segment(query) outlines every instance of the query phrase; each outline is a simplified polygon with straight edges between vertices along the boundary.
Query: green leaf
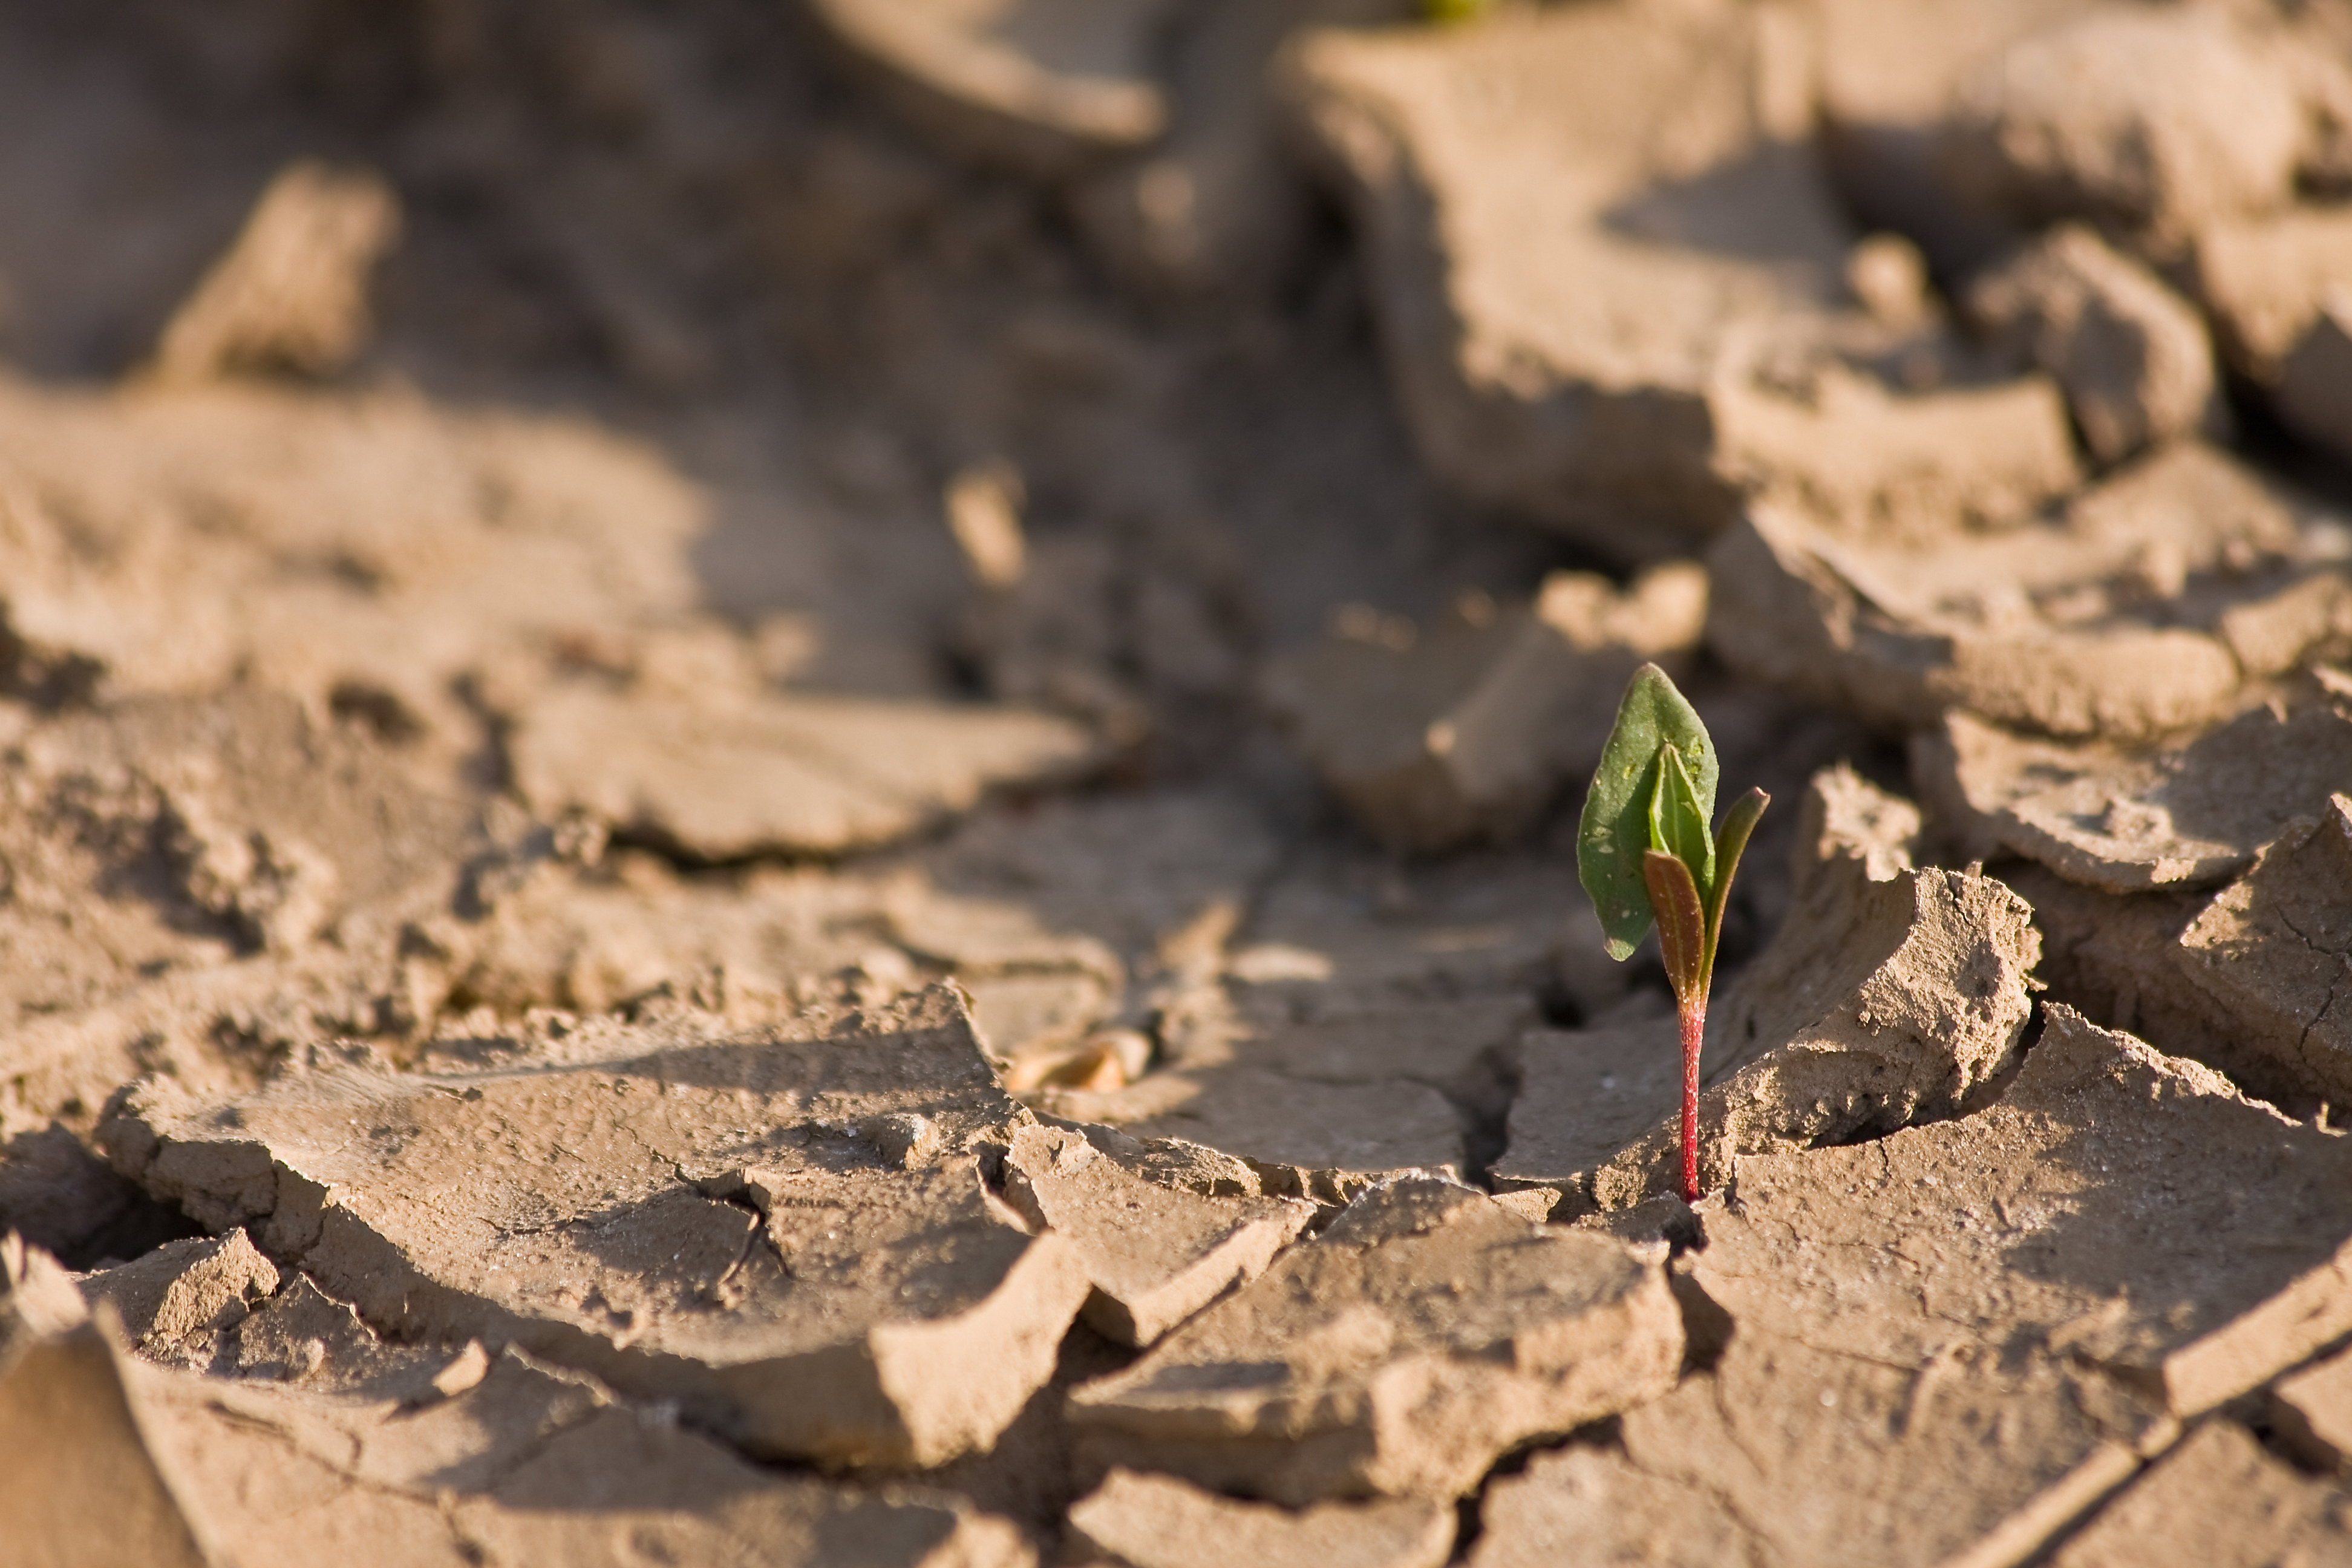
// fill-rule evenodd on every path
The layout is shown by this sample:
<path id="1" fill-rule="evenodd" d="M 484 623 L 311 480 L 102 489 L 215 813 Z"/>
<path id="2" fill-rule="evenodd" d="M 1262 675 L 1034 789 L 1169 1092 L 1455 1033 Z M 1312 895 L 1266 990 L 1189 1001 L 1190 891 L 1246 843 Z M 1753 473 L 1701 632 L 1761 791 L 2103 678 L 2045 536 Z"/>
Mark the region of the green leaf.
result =
<path id="1" fill-rule="evenodd" d="M 1675 856 L 1690 869 L 1695 885 L 1703 893 L 1712 887 L 1716 852 L 1706 809 L 1698 803 L 1694 784 L 1675 745 L 1669 742 L 1661 747 L 1657 784 L 1653 793 L 1649 814 L 1650 848 Z"/>
<path id="2" fill-rule="evenodd" d="M 1770 798 L 1763 790 L 1751 788 L 1727 809 L 1716 846 L 1717 863 L 1716 879 L 1706 895 L 1706 934 L 1704 960 L 1706 971 L 1711 975 L 1729 889 L 1744 849 Z"/>
<path id="3" fill-rule="evenodd" d="M 1708 989 L 1706 916 L 1698 890 L 1686 863 L 1672 854 L 1653 850 L 1644 854 L 1645 886 L 1656 913 L 1662 958 L 1679 1004 L 1703 1006 Z"/>
<path id="4" fill-rule="evenodd" d="M 1692 782 L 1691 795 L 1703 820 L 1711 820 L 1718 773 L 1717 756 L 1697 715 L 1661 669 L 1646 663 L 1631 678 L 1584 804 L 1579 832 L 1579 878 L 1600 914 L 1609 954 L 1621 961 L 1632 955 L 1653 923 L 1654 914 L 1642 858 L 1650 845 L 1649 812 L 1657 784 L 1662 748 L 1674 744 Z"/>

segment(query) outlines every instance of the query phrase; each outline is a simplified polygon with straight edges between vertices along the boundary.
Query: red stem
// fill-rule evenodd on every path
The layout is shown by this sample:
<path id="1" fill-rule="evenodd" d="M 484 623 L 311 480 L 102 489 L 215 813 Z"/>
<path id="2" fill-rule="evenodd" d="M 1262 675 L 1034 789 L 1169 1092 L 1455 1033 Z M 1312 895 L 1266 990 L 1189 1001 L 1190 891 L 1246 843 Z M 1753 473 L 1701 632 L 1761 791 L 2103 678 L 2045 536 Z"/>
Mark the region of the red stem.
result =
<path id="1" fill-rule="evenodd" d="M 1681 1194 L 1685 1203 L 1696 1203 L 1701 1195 L 1697 1158 L 1697 1111 L 1701 1053 L 1706 1001 L 1703 994 L 1695 1001 L 1683 1003 L 1678 1008 L 1683 1048 L 1683 1080 L 1681 1141 Z"/>

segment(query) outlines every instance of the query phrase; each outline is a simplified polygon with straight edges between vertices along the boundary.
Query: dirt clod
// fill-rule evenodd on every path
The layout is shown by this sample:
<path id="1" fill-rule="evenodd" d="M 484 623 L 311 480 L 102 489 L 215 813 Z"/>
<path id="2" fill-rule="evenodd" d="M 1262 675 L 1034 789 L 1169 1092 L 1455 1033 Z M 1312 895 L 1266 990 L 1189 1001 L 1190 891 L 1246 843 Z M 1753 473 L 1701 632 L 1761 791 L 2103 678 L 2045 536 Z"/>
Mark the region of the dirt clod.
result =
<path id="1" fill-rule="evenodd" d="M 1822 164 L 1802 137 L 1810 112 L 1801 46 L 1778 17 L 1713 4 L 1668 9 L 1615 4 L 1501 15 L 1487 26 L 1430 37 L 1402 31 L 1311 34 L 1296 51 L 1288 89 L 1294 110 L 1354 206 L 1372 253 L 1372 291 L 1411 428 L 1430 463 L 1470 496 L 1561 527 L 1605 554 L 1638 561 L 1692 548 L 1728 524 L 1750 495 L 1775 495 L 1838 526 L 1934 526 L 1964 515 L 2010 516 L 2070 487 L 2075 475 L 2060 406 L 2045 384 L 1910 395 L 1864 366 L 1886 342 L 1863 311 L 1843 319 L 1848 250 L 1860 237 L 1836 210 Z"/>
<path id="2" fill-rule="evenodd" d="M 90 1275 L 80 1282 L 86 1299 L 108 1303 L 134 1346 L 152 1357 L 200 1350 L 191 1341 L 240 1323 L 257 1301 L 275 1293 L 280 1281 L 277 1268 L 257 1250 L 243 1230 L 233 1230 L 222 1237 L 171 1242 L 134 1261 Z M 209 1344 L 200 1348 L 201 1360 L 209 1362 Z"/>
<path id="3" fill-rule="evenodd" d="M 1440 1500 L 1399 1498 L 1369 1503 L 1325 1502 L 1294 1513 L 1267 1504 L 1223 1498 L 1167 1477 L 1114 1468 L 1097 1489 L 1073 1506 L 1070 1516 L 1072 1542 L 1119 1568 L 1207 1568 L 1234 1562 L 1337 1568 L 1436 1568 L 1447 1560 L 1454 1532 L 1454 1511 Z"/>
<path id="4" fill-rule="evenodd" d="M 112 1348 L 96 1326 L 86 1324 L 68 1332 L 11 1342 L 0 1365 L 0 1443 L 15 1458 L 0 1478 L 0 1507 L 5 1508 L 16 1550 L 60 1562 L 92 1561 L 88 1535 L 93 1521 L 104 1520 L 106 1551 L 164 1568 L 205 1568 L 208 1554 L 145 1442 Z"/>
<path id="5" fill-rule="evenodd" d="M 2352 1529 L 2345 1521 L 2346 1496 L 2341 1490 L 2311 1480 L 2268 1455 L 2243 1427 L 2225 1419 L 2202 1426 L 2113 1501 L 2101 1515 L 2051 1558 L 2053 1568 L 2108 1568 L 2164 1560 L 2205 1562 L 2225 1568 L 2274 1562 L 2326 1562 L 2352 1550 Z"/>
<path id="6" fill-rule="evenodd" d="M 166 381 L 201 381 L 227 373 L 277 370 L 319 374 L 341 369 L 362 348 L 372 327 L 367 291 L 370 268 L 397 237 L 400 216 L 398 199 L 381 178 L 370 173 L 338 173 L 307 162 L 284 170 L 264 192 L 238 239 L 166 326 L 156 353 L 153 373 Z"/>
<path id="7" fill-rule="evenodd" d="M 2021 255 L 1971 285 L 1970 311 L 1990 330 L 2011 338 L 2065 389 L 2075 423 L 2093 455 L 2105 464 L 2119 461 L 2142 448 L 2189 435 L 2217 418 L 2213 355 L 2197 312 L 2147 269 L 2106 247 L 2087 226 L 2067 226 L 2053 231 Z"/>
<path id="8" fill-rule="evenodd" d="M 1941 735 L 1915 747 L 1915 765 L 1962 821 L 1943 825 L 1946 832 L 2041 861 L 2069 879 L 2112 892 L 2210 886 L 2242 871 L 2291 819 L 2316 810 L 2336 782 L 2352 776 L 2352 722 L 2329 707 L 2315 706 L 2284 718 L 2267 707 L 2254 710 L 2180 746 L 2149 750 L 2058 743 L 2016 736 L 1959 712 L 1948 717 Z"/>
<path id="9" fill-rule="evenodd" d="M 1089 1323 L 1117 1342 L 1146 1347 L 1234 1285 L 1260 1273 L 1313 1215 L 1304 1201 L 1208 1194 L 1152 1180 L 1154 1170 L 1188 1158 L 1191 1150 L 1153 1150 L 1107 1129 L 1024 1128 L 1004 1157 L 1008 1201 L 1030 1214 L 1034 1224 L 1074 1240 L 1086 1261 L 1093 1290 L 1083 1310 Z"/>
<path id="10" fill-rule="evenodd" d="M 1927 729 L 1954 707 L 2031 733 L 2135 742 L 2212 725 L 2247 704 L 2250 679 L 2287 672 L 2344 637 L 2329 606 L 2340 594 L 2339 549 L 2324 519 L 2219 453 L 2192 443 L 2147 458 L 2072 500 L 2063 516 L 1987 532 L 1953 531 L 1930 542 L 1844 542 L 1789 511 L 1758 509 L 1727 534 L 1708 558 L 1716 585 L 1709 643 L 1734 668 L 1893 729 Z"/>
<path id="11" fill-rule="evenodd" d="M 1697 646 L 1706 620 L 1706 577 L 1687 563 L 1654 567 L 1622 595 L 1591 574 L 1554 574 L 1531 605 L 1504 609 L 1475 598 L 1403 645 L 1384 627 L 1347 626 L 1269 670 L 1266 696 L 1297 733 L 1306 754 L 1359 821 L 1385 844 L 1402 850 L 1436 850 L 1521 833 L 1570 781 L 1588 778 L 1613 718 L 1616 697 L 1640 664 L 1686 654 Z"/>
<path id="12" fill-rule="evenodd" d="M 1150 66 L 1154 36 L 1169 8 L 1166 0 L 1129 0 L 1072 15 L 1033 0 L 974 6 L 934 2 L 898 5 L 886 0 L 823 0 L 814 10 L 834 37 L 853 53 L 912 123 L 961 155 L 976 153 L 1025 172 L 1058 176 L 1159 139 L 1170 118 L 1166 94 Z"/>
<path id="13" fill-rule="evenodd" d="M 697 702 L 666 691 L 616 695 L 584 687 L 550 692 L 520 713 L 513 742 L 517 779 L 527 799 L 551 816 L 576 808 L 707 860 L 732 859 L 763 852 L 833 853 L 888 842 L 967 809 L 989 785 L 1034 783 L 1079 770 L 1092 758 L 1088 738 L 1066 722 L 1041 715 L 797 696 Z"/>
<path id="14" fill-rule="evenodd" d="M 2342 1252 L 2352 1235 L 2352 1213 L 2336 1173 L 2348 1157 L 2342 1140 L 2241 1096 L 2219 1075 L 2090 1024 L 2060 1006 L 2000 1103 L 1968 1119 L 1905 1130 L 1873 1146 L 1754 1157 L 1739 1163 L 1730 1197 L 1705 1216 L 1709 1240 L 1693 1278 L 1740 1326 L 1815 1339 L 1832 1322 L 1845 1352 L 1917 1365 L 1966 1343 L 2021 1334 L 2157 1395 L 2184 1419 L 2252 1390 L 2332 1342 L 2352 1317 Z M 2250 1173 L 2245 1182 L 2187 1186 L 2142 1181 L 2141 1173 L 2168 1167 L 2184 1148 Z M 1937 1237 L 1916 1256 L 1878 1249 L 1865 1237 Z M 2224 1239 L 2234 1233 L 2274 1239 L 2259 1267 Z M 1834 1304 L 1813 1299 L 1815 1282 L 1836 1281 Z"/>
<path id="15" fill-rule="evenodd" d="M 2148 11 L 2126 5 L 2104 7 L 2022 38 L 1981 69 L 1967 89 L 1948 133 L 1954 152 L 1982 188 L 2030 216 L 2096 217 L 2176 243 L 2216 223 L 2284 207 L 2293 197 L 2298 168 L 2315 149 L 2317 128 L 2312 82 L 2294 59 L 2297 43 L 2236 22 L 2221 7 Z"/>
<path id="16" fill-rule="evenodd" d="M 2252 1391 L 2339 1334 L 2352 1307 L 2340 1252 L 2352 1226 L 2343 1197 L 2341 1141 L 2241 1098 L 2218 1075 L 2087 1025 L 2061 1007 L 2000 1103 L 1963 1120 L 1906 1129 L 1869 1145 L 1741 1158 L 1727 1192 L 1698 1205 L 1707 1245 L 1690 1258 L 1690 1285 L 1728 1320 L 1728 1337 L 1713 1368 L 1622 1418 L 1620 1450 L 1570 1450 L 1500 1488 L 1478 1562 L 1538 1562 L 1547 1544 L 1593 1529 L 1664 1562 L 1796 1564 L 1857 1551 L 1885 1563 L 2025 1560 L 2173 1441 L 2182 1419 Z M 2187 1152 L 2250 1175 L 2229 1185 L 2163 1182 Z M 2230 1238 L 2252 1228 L 2276 1247 L 2255 1268 Z"/>
<path id="17" fill-rule="evenodd" d="M 997 1088 L 953 994 L 939 990 L 866 1021 L 733 1034 L 682 1018 L 663 1031 L 592 1030 L 569 1037 L 569 1065 L 538 1072 L 400 1078 L 333 1071 L 208 1105 L 159 1093 L 130 1101 L 107 1134 L 122 1168 L 211 1223 L 253 1225 L 268 1251 L 310 1274 L 383 1329 L 510 1342 L 593 1372 L 618 1388 L 677 1403 L 757 1451 L 867 1463 L 935 1463 L 991 1443 L 1052 1370 L 1054 1351 L 1089 1288 L 1083 1257 L 1059 1234 L 1031 1235 L 982 1180 L 985 1145 L 1003 1146 L 1025 1117 Z M 871 1120 L 914 1113 L 934 1124 L 936 1155 L 893 1140 Z M 471 1154 L 488 1137 L 499 1173 L 485 1181 Z"/>
<path id="18" fill-rule="evenodd" d="M 2269 1390 L 2267 1405 L 2273 1429 L 2301 1461 L 2323 1473 L 2340 1472 L 2352 1456 L 2352 1357 L 2342 1352 L 2282 1379 Z"/>
<path id="19" fill-rule="evenodd" d="M 2352 796 L 2336 793 L 2315 816 L 2292 822 L 2242 879 L 2218 894 L 2182 932 L 2176 956 L 2192 981 L 2235 1018 L 2248 1051 L 2265 1057 L 2304 1092 L 2332 1101 L 2352 1097 L 2352 910 L 2347 910 L 2344 889 L 2352 885 Z"/>
<path id="20" fill-rule="evenodd" d="M 1070 1414 L 1102 1460 L 1173 1473 L 1210 1487 L 1303 1506 L 1324 1499 L 1385 1494 L 1447 1498 L 1468 1491 L 1496 1456 L 1535 1436 L 1558 1434 L 1652 1396 L 1672 1384 L 1683 1333 L 1658 1258 L 1598 1235 L 1540 1228 L 1479 1193 L 1438 1179 L 1408 1177 L 1369 1191 L 1320 1234 L 1161 1343 L 1133 1367 L 1074 1393 Z"/>

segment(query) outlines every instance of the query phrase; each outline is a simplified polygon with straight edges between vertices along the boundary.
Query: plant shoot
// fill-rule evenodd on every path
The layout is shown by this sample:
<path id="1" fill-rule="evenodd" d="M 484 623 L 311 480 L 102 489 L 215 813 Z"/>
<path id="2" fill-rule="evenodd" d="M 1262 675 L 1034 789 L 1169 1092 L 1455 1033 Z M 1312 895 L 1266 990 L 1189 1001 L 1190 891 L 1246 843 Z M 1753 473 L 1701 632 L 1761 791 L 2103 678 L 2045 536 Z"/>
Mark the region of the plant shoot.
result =
<path id="1" fill-rule="evenodd" d="M 1659 667 L 1645 663 L 1630 681 L 1584 804 L 1579 832 L 1580 879 L 1600 914 L 1609 955 L 1621 962 L 1632 955 L 1654 924 L 1668 979 L 1676 996 L 1682 1044 L 1681 1196 L 1689 1203 L 1700 1196 L 1696 1152 L 1699 1065 L 1708 997 L 1723 914 L 1740 856 L 1769 798 L 1753 788 L 1729 806 L 1718 828 L 1711 826 L 1720 769 L 1715 749 L 1696 712 Z"/>

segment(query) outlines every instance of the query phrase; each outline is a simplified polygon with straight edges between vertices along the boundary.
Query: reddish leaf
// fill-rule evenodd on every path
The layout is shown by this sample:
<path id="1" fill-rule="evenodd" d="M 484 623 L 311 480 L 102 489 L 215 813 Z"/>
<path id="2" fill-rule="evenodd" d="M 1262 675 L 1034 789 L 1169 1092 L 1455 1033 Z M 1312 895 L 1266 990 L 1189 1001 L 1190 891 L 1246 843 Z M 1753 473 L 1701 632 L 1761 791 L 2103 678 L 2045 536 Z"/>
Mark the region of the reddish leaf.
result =
<path id="1" fill-rule="evenodd" d="M 1689 868 L 1675 855 L 1652 850 L 1644 853 L 1644 876 L 1655 916 L 1665 970 L 1677 997 L 1684 1005 L 1703 1005 L 1708 987 L 1706 911 Z"/>

